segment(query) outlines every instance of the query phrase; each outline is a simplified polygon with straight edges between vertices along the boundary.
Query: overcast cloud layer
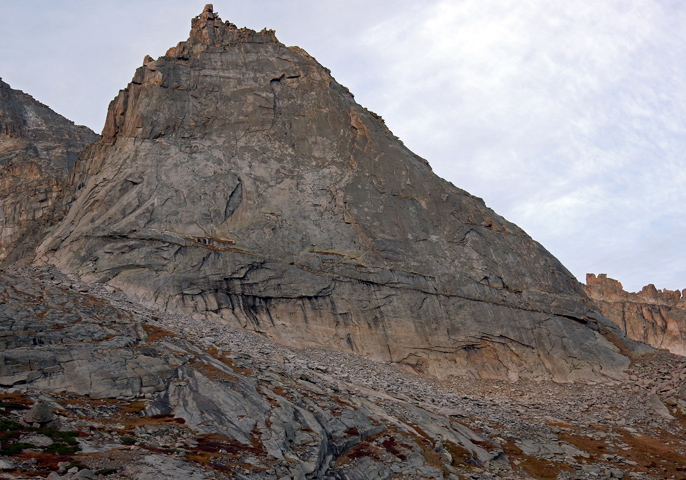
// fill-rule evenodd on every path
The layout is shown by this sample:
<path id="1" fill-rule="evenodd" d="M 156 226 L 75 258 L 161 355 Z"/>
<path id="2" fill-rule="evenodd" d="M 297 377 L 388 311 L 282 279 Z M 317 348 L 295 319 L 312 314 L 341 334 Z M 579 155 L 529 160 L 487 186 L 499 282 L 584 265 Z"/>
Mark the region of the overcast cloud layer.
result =
<path id="1" fill-rule="evenodd" d="M 255 29 L 273 28 L 282 43 L 304 47 L 354 93 L 359 103 L 383 116 L 391 130 L 418 154 L 428 159 L 436 173 L 484 200 L 493 210 L 513 221 L 559 258 L 583 282 L 587 272 L 606 273 L 634 292 L 649 282 L 666 289 L 686 289 L 686 160 L 686 2 L 667 0 L 645 0 L 552 2 L 545 0 L 374 0 L 252 0 L 248 2 L 215 1 L 214 8 L 224 20 Z M 160 56 L 170 47 L 187 38 L 191 17 L 200 13 L 205 2 L 183 0 L 53 1 L 0 1 L 0 76 L 15 89 L 23 90 L 71 120 L 101 131 L 109 101 L 128 83 L 145 55 Z"/>

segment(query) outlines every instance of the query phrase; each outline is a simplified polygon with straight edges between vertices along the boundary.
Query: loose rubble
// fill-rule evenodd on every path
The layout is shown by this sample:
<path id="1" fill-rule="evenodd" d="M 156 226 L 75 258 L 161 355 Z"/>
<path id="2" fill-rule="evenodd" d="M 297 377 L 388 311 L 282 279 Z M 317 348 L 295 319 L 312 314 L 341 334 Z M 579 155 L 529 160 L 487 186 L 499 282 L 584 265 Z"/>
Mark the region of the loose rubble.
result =
<path id="1" fill-rule="evenodd" d="M 3 341 L 1 358 L 3 445 L 20 445 L 6 455 L 1 478 L 90 478 L 127 479 L 316 478 L 330 479 L 405 478 L 497 479 L 686 478 L 685 401 L 686 359 L 659 350 L 635 359 L 625 381 L 601 384 L 563 384 L 522 380 L 513 383 L 456 377 L 441 381 L 412 372 L 407 366 L 375 362 L 356 355 L 319 348 L 294 349 L 271 342 L 264 336 L 218 323 L 200 323 L 188 316 L 167 314 L 134 304 L 110 287 L 76 281 L 53 270 L 36 268 L 0 275 L 0 331 Z M 77 370 L 69 365 L 87 357 Z"/>

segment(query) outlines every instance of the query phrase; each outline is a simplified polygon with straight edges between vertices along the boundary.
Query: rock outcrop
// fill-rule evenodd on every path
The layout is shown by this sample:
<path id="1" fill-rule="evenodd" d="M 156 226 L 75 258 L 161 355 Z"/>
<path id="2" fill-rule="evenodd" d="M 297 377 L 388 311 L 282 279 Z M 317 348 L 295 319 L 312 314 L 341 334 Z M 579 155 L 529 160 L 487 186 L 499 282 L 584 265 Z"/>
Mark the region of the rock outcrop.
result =
<path id="1" fill-rule="evenodd" d="M 35 244 L 40 238 L 40 218 L 46 213 L 61 190 L 79 154 L 85 146 L 98 140 L 99 136 L 86 127 L 76 125 L 23 92 L 12 89 L 0 79 L 0 261 L 6 258 L 17 245 Z"/>
<path id="2" fill-rule="evenodd" d="M 648 344 L 654 347 L 668 350 L 673 353 L 686 356 L 686 289 L 682 291 L 658 290 L 654 285 L 650 284 L 637 293 L 625 292 L 621 283 L 602 274 L 598 275 L 586 274 L 586 292 L 601 310 L 602 314 L 612 320 L 631 339 Z"/>
<path id="3" fill-rule="evenodd" d="M 301 48 L 283 46 L 269 29 L 257 32 L 222 22 L 209 5 L 193 22 L 190 37 L 156 60 L 147 57 L 129 85 L 111 102 L 101 142 L 84 154 L 73 175 L 76 199 L 64 221 L 39 248 L 37 258 L 84 279 L 116 286 L 137 301 L 249 328 L 289 345 L 320 345 L 405 364 L 439 377 L 457 374 L 489 378 L 550 378 L 566 382 L 618 376 L 630 362 L 600 333 L 607 328 L 571 273 L 527 234 L 486 207 L 484 202 L 434 175 L 426 161 L 411 152 L 388 130 L 381 118 L 356 104 L 351 94 Z"/>

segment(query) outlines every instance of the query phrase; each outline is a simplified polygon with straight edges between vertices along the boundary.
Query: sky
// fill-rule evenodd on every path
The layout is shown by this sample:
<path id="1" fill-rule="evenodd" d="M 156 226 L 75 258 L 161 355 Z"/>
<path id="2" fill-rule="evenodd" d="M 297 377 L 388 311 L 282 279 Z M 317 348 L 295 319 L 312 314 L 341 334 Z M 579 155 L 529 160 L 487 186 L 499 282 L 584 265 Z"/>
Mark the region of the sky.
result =
<path id="1" fill-rule="evenodd" d="M 437 174 L 484 200 L 489 207 L 519 226 L 551 252 L 583 283 L 586 273 L 603 273 L 620 281 L 627 291 L 637 291 L 649 283 L 672 290 L 686 289 L 686 28 L 686 2 L 675 0 L 577 0 L 568 3 L 543 0 L 269 0 L 214 1 L 214 8 L 223 20 L 258 30 L 272 28 L 282 43 L 303 47 L 355 94 L 356 101 L 385 118 L 386 124 L 411 150 L 428 160 Z M 190 0 L 0 0 L 0 78 L 70 119 L 101 132 L 109 102 L 126 86 L 147 54 L 155 58 L 189 36 L 190 19 L 200 13 L 206 2 Z"/>

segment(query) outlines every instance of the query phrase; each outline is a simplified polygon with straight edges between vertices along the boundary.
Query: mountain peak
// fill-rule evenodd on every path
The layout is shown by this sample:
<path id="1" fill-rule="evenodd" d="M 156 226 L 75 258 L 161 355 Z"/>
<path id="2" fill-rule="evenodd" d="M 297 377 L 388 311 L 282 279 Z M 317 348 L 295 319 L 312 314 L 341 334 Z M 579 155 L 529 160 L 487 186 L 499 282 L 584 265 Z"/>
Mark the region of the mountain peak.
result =
<path id="1" fill-rule="evenodd" d="M 459 375 L 516 380 L 519 376 L 570 381 L 620 376 L 629 361 L 596 331 L 615 325 L 601 326 L 580 285 L 562 265 L 515 225 L 494 213 L 480 200 L 436 176 L 422 159 L 406 148 L 376 116 L 355 102 L 349 91 L 334 80 L 329 71 L 301 49 L 287 47 L 277 41 L 273 31 L 256 32 L 221 21 L 210 4 L 192 22 L 190 38 L 153 62 L 148 59 L 110 106 L 101 146 L 79 165 L 75 177 L 84 181 L 65 221 L 52 232 L 38 251 L 41 259 L 88 280 L 107 283 L 143 303 L 190 312 L 199 318 L 232 323 L 261 332 L 285 344 L 322 345 L 402 364 L 439 377 Z"/>
<path id="2" fill-rule="evenodd" d="M 98 140 L 98 136 L 86 127 L 76 125 L 22 91 L 14 90 L 0 78 L 0 261 L 5 260 L 15 249 L 19 251 L 28 245 L 32 246 L 38 241 L 40 229 L 39 223 L 55 200 L 62 188 L 81 150 L 87 145 Z"/>
<path id="3" fill-rule="evenodd" d="M 227 21 L 223 22 L 219 16 L 214 10 L 212 4 L 206 4 L 202 13 L 191 20 L 191 30 L 188 42 L 194 44 L 203 44 L 212 47 L 218 47 L 240 43 L 278 43 L 273 30 L 269 30 L 265 29 L 259 32 L 246 28 L 239 28 L 234 24 Z"/>

